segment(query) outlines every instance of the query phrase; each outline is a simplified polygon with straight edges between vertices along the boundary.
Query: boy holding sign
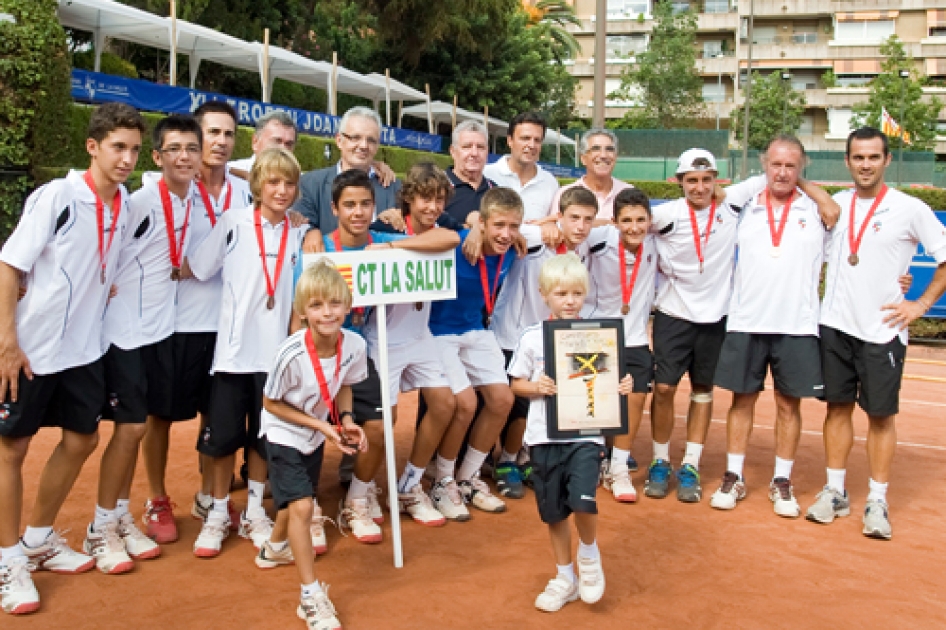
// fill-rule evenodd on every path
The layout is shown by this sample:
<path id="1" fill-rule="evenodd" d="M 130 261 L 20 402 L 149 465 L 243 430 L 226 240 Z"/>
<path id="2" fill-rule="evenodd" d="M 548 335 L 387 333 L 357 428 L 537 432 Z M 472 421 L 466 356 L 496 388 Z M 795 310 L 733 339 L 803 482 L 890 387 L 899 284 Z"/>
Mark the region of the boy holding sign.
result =
<path id="1" fill-rule="evenodd" d="M 353 387 L 355 422 L 364 428 L 370 447 L 356 458 L 351 485 L 341 507 L 339 518 L 341 525 L 350 527 L 355 538 L 361 542 L 376 543 L 381 541 L 381 531 L 378 526 L 383 520 L 383 513 L 377 500 L 378 492 L 374 479 L 384 459 L 384 438 L 381 417 L 381 383 L 375 367 L 378 359 L 376 324 L 370 308 L 358 307 L 346 319 L 345 328 L 365 333 L 373 347 L 368 362 L 368 378 Z M 451 250 L 459 244 L 459 237 L 451 230 L 436 228 L 419 218 L 416 227 L 424 231 L 414 236 L 381 233 L 368 230 L 374 211 L 374 190 L 368 177 L 363 171 L 351 170 L 340 174 L 334 181 L 332 208 L 338 220 L 338 230 L 324 236 L 325 251 L 332 252 L 390 248 L 400 248 L 433 253 Z M 452 401 L 446 395 L 447 382 L 439 365 L 423 357 L 437 356 L 434 351 L 406 354 L 403 347 L 391 353 L 392 372 L 402 370 L 393 381 L 394 395 L 404 375 L 419 377 L 412 385 L 434 391 L 441 399 L 432 425 L 420 432 L 410 459 L 398 485 L 401 505 L 416 520 L 426 525 L 442 525 L 443 520 L 418 488 L 424 465 L 430 457 L 450 418 Z M 421 332 L 426 329 L 426 312 L 415 310 L 414 303 L 391 307 L 387 317 L 395 344 L 406 337 L 413 337 L 418 324 L 415 313 L 419 313 L 424 320 Z"/>

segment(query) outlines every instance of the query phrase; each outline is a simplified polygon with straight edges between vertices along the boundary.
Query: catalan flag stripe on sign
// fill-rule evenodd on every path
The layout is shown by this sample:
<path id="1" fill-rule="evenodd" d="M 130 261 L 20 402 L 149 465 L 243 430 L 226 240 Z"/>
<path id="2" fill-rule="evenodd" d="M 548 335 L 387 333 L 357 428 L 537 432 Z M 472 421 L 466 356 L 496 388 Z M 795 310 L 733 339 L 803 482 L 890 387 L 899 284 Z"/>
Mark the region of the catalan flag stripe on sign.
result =
<path id="1" fill-rule="evenodd" d="M 349 287 L 349 289 L 353 291 L 353 274 L 351 265 L 341 265 L 337 267 L 337 268 L 345 280 Z"/>

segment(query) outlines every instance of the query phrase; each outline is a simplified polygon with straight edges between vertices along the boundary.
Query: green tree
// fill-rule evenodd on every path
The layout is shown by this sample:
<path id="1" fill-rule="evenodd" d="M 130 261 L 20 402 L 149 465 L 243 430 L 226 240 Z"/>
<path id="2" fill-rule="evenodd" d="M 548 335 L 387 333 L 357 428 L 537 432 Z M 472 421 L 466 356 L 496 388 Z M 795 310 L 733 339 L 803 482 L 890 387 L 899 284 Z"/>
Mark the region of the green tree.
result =
<path id="1" fill-rule="evenodd" d="M 881 108 L 886 108 L 889 114 L 910 134 L 912 144 L 903 144 L 904 150 L 931 151 L 936 141 L 936 122 L 943 103 L 935 97 L 924 100 L 921 80 L 915 75 L 913 59 L 906 54 L 903 44 L 896 36 L 892 36 L 881 45 L 880 52 L 885 58 L 881 65 L 882 72 L 871 81 L 868 101 L 859 103 L 852 108 L 851 126 L 855 128 L 865 125 L 881 128 Z M 895 137 L 890 137 L 891 148 L 900 148 L 901 140 Z M 901 72 L 909 73 L 908 77 L 901 77 Z"/>
<path id="2" fill-rule="evenodd" d="M 567 30 L 567 25 L 581 26 L 581 22 L 578 18 L 571 3 L 566 0 L 539 0 L 524 7 L 529 17 L 529 24 L 531 25 L 543 23 L 549 25 L 548 34 L 555 43 L 555 56 L 558 61 L 573 57 L 579 50 L 579 45 L 574 35 Z"/>
<path id="3" fill-rule="evenodd" d="M 793 89 L 789 81 L 782 78 L 783 71 L 776 71 L 764 76 L 757 71 L 753 71 L 750 109 L 749 132 L 749 147 L 753 149 L 763 149 L 773 137 L 779 133 L 787 133 L 794 134 L 800 126 L 806 103 L 804 93 Z M 734 111 L 732 122 L 737 140 L 742 142 L 744 129 L 744 104 Z"/>
<path id="4" fill-rule="evenodd" d="M 691 11 L 675 12 L 671 2 L 663 1 L 654 4 L 654 25 L 648 49 L 636 56 L 636 64 L 627 68 L 622 75 L 621 87 L 616 93 L 619 97 L 640 102 L 640 108 L 631 111 L 625 119 L 628 126 L 640 124 L 645 120 L 660 128 L 673 128 L 693 125 L 695 120 L 703 115 L 702 79 L 696 68 L 696 48 L 697 16 Z"/>

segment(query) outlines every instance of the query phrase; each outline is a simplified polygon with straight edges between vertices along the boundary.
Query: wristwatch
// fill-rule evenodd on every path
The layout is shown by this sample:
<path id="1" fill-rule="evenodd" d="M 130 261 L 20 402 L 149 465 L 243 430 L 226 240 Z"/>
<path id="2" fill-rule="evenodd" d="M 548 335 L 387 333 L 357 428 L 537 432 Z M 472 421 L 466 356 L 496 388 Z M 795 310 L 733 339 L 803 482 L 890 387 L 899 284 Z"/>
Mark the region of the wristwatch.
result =
<path id="1" fill-rule="evenodd" d="M 339 423 L 343 423 L 344 419 L 346 416 L 350 416 L 353 423 L 357 420 L 353 412 L 349 411 L 344 411 L 340 413 L 339 418 Z"/>

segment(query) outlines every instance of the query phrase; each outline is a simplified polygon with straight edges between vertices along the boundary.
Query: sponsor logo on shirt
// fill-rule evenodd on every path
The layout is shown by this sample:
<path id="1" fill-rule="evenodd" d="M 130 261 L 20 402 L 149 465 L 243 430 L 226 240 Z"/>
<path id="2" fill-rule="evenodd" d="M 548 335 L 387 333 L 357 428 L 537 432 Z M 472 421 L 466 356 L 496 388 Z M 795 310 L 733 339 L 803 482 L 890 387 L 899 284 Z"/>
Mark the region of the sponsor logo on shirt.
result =
<path id="1" fill-rule="evenodd" d="M 801 229 L 805 229 L 807 224 L 805 218 L 801 217 L 803 218 L 799 218 L 798 223 L 798 224 Z"/>
<path id="2" fill-rule="evenodd" d="M 882 223 L 879 221 L 875 221 L 872 226 L 873 229 L 875 233 L 878 233 L 882 227 Z"/>

